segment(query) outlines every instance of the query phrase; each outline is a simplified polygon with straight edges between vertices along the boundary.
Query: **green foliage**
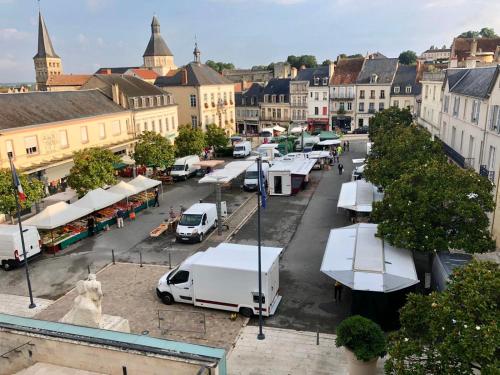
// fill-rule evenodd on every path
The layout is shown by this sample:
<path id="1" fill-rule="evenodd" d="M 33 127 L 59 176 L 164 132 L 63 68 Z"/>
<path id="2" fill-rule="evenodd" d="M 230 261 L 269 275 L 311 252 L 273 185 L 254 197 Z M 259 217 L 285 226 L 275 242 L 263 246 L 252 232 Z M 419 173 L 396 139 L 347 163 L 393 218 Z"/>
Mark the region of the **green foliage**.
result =
<path id="1" fill-rule="evenodd" d="M 369 136 L 372 141 L 376 141 L 378 130 L 381 129 L 385 132 L 390 134 L 394 134 L 397 127 L 402 126 L 409 126 L 413 121 L 411 112 L 407 108 L 403 109 L 400 109 L 396 107 L 392 107 L 376 113 L 375 116 L 371 117 L 369 121 Z"/>
<path id="2" fill-rule="evenodd" d="M 416 64 L 417 59 L 417 55 L 414 51 L 408 50 L 406 51 L 401 52 L 398 58 L 399 59 L 399 63 L 405 65 L 412 65 Z"/>
<path id="3" fill-rule="evenodd" d="M 327 59 L 323 61 L 321 65 L 324 66 L 328 66 L 333 63 L 333 61 L 329 59 Z"/>
<path id="4" fill-rule="evenodd" d="M 493 211 L 492 184 L 484 177 L 480 176 L 473 170 L 464 170 L 453 164 L 446 163 L 439 159 L 434 159 L 420 165 L 410 164 L 411 168 L 386 188 L 383 201 L 373 203 L 372 219 L 378 223 L 378 234 L 394 246 L 425 252 L 460 249 L 470 253 L 480 253 L 495 250 L 495 243 L 491 237 L 489 229 L 489 220 L 486 213 Z"/>
<path id="5" fill-rule="evenodd" d="M 235 69 L 235 68 L 234 64 L 230 63 L 218 62 L 212 61 L 214 60 L 207 60 L 205 64 L 221 74 L 224 69 L 228 69 L 230 70 Z"/>
<path id="6" fill-rule="evenodd" d="M 202 151 L 206 144 L 205 135 L 202 130 L 198 128 L 194 128 L 189 125 L 184 125 L 179 127 L 178 131 L 178 135 L 175 140 L 176 157 L 182 157 L 192 155 L 199 155 Z"/>
<path id="7" fill-rule="evenodd" d="M 386 339 L 384 334 L 379 325 L 369 319 L 356 315 L 348 318 L 342 321 L 337 328 L 336 333 L 337 334 L 336 343 L 337 347 L 343 346 L 350 350 L 354 353 L 358 360 L 367 361 L 377 357 L 383 357 L 386 353 Z"/>
<path id="8" fill-rule="evenodd" d="M 78 195 L 82 196 L 89 191 L 106 185 L 110 185 L 116 182 L 114 171 L 114 164 L 118 163 L 120 159 L 109 150 L 98 148 L 89 148 L 74 152 L 73 158 L 75 164 L 71 169 L 68 178 L 68 185 L 72 188 L 77 191 Z"/>
<path id="9" fill-rule="evenodd" d="M 15 197 L 17 193 L 13 186 L 12 175 L 10 169 L 0 169 L 0 212 L 13 216 L 17 208 Z M 33 204 L 41 200 L 44 196 L 44 186 L 42 182 L 36 179 L 18 173 L 19 179 L 26 197 L 24 202 L 19 201 L 21 209 L 31 208 Z"/>
<path id="10" fill-rule="evenodd" d="M 318 66 L 316 59 L 316 57 L 312 55 L 305 55 L 297 56 L 292 55 L 288 56 L 287 61 L 291 66 L 296 68 L 299 69 L 303 65 L 307 68 L 313 68 Z"/>
<path id="11" fill-rule="evenodd" d="M 347 55 L 343 53 L 338 56 L 342 59 L 349 58 L 360 58 L 364 57 L 363 55 L 358 53 L 356 54 L 351 55 Z"/>
<path id="12" fill-rule="evenodd" d="M 493 38 L 498 37 L 493 28 L 485 27 L 483 27 L 480 31 L 476 31 L 470 30 L 462 33 L 457 37 L 466 38 L 478 38 L 482 37 L 483 38 Z"/>
<path id="13" fill-rule="evenodd" d="M 498 302 L 500 301 L 500 274 L 498 265 L 494 263 L 473 261 L 469 265 L 455 270 L 445 291 L 440 293 L 433 293 L 427 296 L 410 294 L 407 302 L 400 312 L 401 329 L 390 336 L 388 350 L 389 355 L 385 368 L 387 374 L 402 375 L 425 375 L 430 374 L 463 375 L 476 373 L 472 369 L 480 369 L 481 374 L 496 374 L 500 373 L 499 348 L 500 339 Z"/>
<path id="14" fill-rule="evenodd" d="M 213 147 L 217 152 L 217 150 L 227 146 L 229 142 L 229 139 L 224 129 L 221 128 L 214 124 L 207 125 L 205 136 L 206 140 L 206 145 Z"/>
<path id="15" fill-rule="evenodd" d="M 174 162 L 175 157 L 174 148 L 170 141 L 160 134 L 155 132 L 145 131 L 138 138 L 138 142 L 135 147 L 133 157 L 137 164 L 148 166 L 151 166 L 163 168 L 170 167 Z"/>

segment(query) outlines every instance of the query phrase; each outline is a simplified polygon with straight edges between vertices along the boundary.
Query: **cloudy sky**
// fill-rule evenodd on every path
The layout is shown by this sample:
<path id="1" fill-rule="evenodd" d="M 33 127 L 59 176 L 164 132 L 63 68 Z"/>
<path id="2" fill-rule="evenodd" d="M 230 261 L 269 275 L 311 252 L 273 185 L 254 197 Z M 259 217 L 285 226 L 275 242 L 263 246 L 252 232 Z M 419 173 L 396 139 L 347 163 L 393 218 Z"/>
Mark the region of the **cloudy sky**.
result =
<path id="1" fill-rule="evenodd" d="M 449 45 L 453 37 L 464 30 L 479 29 L 484 26 L 494 27 L 500 33 L 500 0 L 236 0 L 145 0 L 140 2 L 127 0 L 41 0 L 41 7 L 55 50 L 62 58 L 65 73 L 90 73 L 102 66 L 132 66 L 142 64 L 142 55 L 149 39 L 151 18 L 155 14 L 159 17 L 163 36 L 175 56 L 176 65 L 181 65 L 191 61 L 195 34 L 198 40 L 203 61 L 210 59 L 234 63 L 238 68 L 284 60 L 288 55 L 313 54 L 321 61 L 327 58 L 334 59 L 340 53 L 352 54 L 379 51 L 394 58 L 403 50 L 410 49 L 420 53 L 431 45 Z M 38 7 L 36 0 L 0 0 L 0 82 L 34 81 L 33 57 L 36 52 Z"/>

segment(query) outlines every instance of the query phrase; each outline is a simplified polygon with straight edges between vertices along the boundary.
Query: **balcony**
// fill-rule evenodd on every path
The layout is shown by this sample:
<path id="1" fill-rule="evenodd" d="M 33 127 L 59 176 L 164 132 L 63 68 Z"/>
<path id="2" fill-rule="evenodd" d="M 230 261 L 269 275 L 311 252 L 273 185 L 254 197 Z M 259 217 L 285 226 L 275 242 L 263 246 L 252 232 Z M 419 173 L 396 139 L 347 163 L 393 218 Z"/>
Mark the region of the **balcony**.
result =
<path id="1" fill-rule="evenodd" d="M 372 114 L 376 113 L 376 110 L 374 109 L 368 109 L 368 113 Z"/>
<path id="2" fill-rule="evenodd" d="M 465 158 L 458 152 L 452 148 L 452 147 L 440 140 L 439 140 L 441 143 L 444 151 L 446 155 L 458 165 L 463 168 L 467 167 L 466 166 L 465 162 Z M 436 139 L 438 139 L 437 136 Z"/>
<path id="3" fill-rule="evenodd" d="M 343 100 L 341 99 L 347 100 L 351 100 L 355 99 L 355 94 L 353 93 L 349 94 L 349 93 L 344 94 L 334 93 L 332 96 L 331 100 Z"/>
<path id="4" fill-rule="evenodd" d="M 495 183 L 494 178 L 495 180 L 495 171 L 492 171 L 488 170 L 486 165 L 481 165 L 480 167 L 479 174 L 487 178 L 493 183 Z"/>

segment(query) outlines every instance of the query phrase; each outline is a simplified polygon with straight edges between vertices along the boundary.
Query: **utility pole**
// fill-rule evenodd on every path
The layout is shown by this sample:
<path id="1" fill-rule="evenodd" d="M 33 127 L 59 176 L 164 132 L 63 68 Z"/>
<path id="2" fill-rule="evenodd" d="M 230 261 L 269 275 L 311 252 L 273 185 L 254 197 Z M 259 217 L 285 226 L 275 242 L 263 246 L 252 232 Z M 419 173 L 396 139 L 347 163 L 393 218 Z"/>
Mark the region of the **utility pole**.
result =
<path id="1" fill-rule="evenodd" d="M 258 273 L 259 313 L 259 332 L 257 336 L 257 340 L 264 340 L 265 336 L 263 332 L 262 302 L 262 289 L 261 266 L 261 199 L 262 191 L 261 193 L 262 185 L 262 161 L 261 157 L 257 157 L 258 177 L 258 183 L 259 185 L 257 191 L 257 226 L 258 248 Z"/>

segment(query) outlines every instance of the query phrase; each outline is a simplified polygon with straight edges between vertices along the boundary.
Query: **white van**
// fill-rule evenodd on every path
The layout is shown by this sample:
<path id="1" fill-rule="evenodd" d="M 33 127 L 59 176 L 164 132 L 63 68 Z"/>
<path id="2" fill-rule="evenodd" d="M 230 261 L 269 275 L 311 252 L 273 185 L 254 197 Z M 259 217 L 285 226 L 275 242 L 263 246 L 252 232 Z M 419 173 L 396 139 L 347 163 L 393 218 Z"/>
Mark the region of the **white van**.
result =
<path id="1" fill-rule="evenodd" d="M 196 155 L 191 155 L 189 156 L 183 157 L 176 160 L 172 168 L 171 172 L 171 176 L 176 180 L 187 180 L 187 178 L 192 176 L 196 174 L 200 167 L 199 165 L 194 165 L 200 162 L 200 158 Z"/>
<path id="2" fill-rule="evenodd" d="M 205 235 L 212 229 L 217 228 L 218 221 L 217 220 L 217 211 L 216 204 L 210 203 L 196 203 L 183 213 L 176 230 L 176 239 L 179 241 L 195 241 L 202 242 Z"/>
<path id="3" fill-rule="evenodd" d="M 0 227 L 0 264 L 4 270 L 9 270 L 21 264 L 24 260 L 21 238 L 18 225 L 12 225 L 2 224 Z M 41 240 L 37 228 L 34 226 L 23 226 L 23 234 L 26 252 L 28 259 L 41 253 Z"/>
<path id="4" fill-rule="evenodd" d="M 246 169 L 243 186 L 243 189 L 247 191 L 253 191 L 257 190 L 258 186 L 258 166 L 256 162 Z M 265 186 L 267 186 L 268 172 L 269 168 L 269 164 L 266 162 L 262 162 L 262 169 L 264 180 Z"/>
<path id="5" fill-rule="evenodd" d="M 249 141 L 245 141 L 237 143 L 234 145 L 233 156 L 235 158 L 243 158 L 250 155 L 251 151 L 251 142 Z"/>

